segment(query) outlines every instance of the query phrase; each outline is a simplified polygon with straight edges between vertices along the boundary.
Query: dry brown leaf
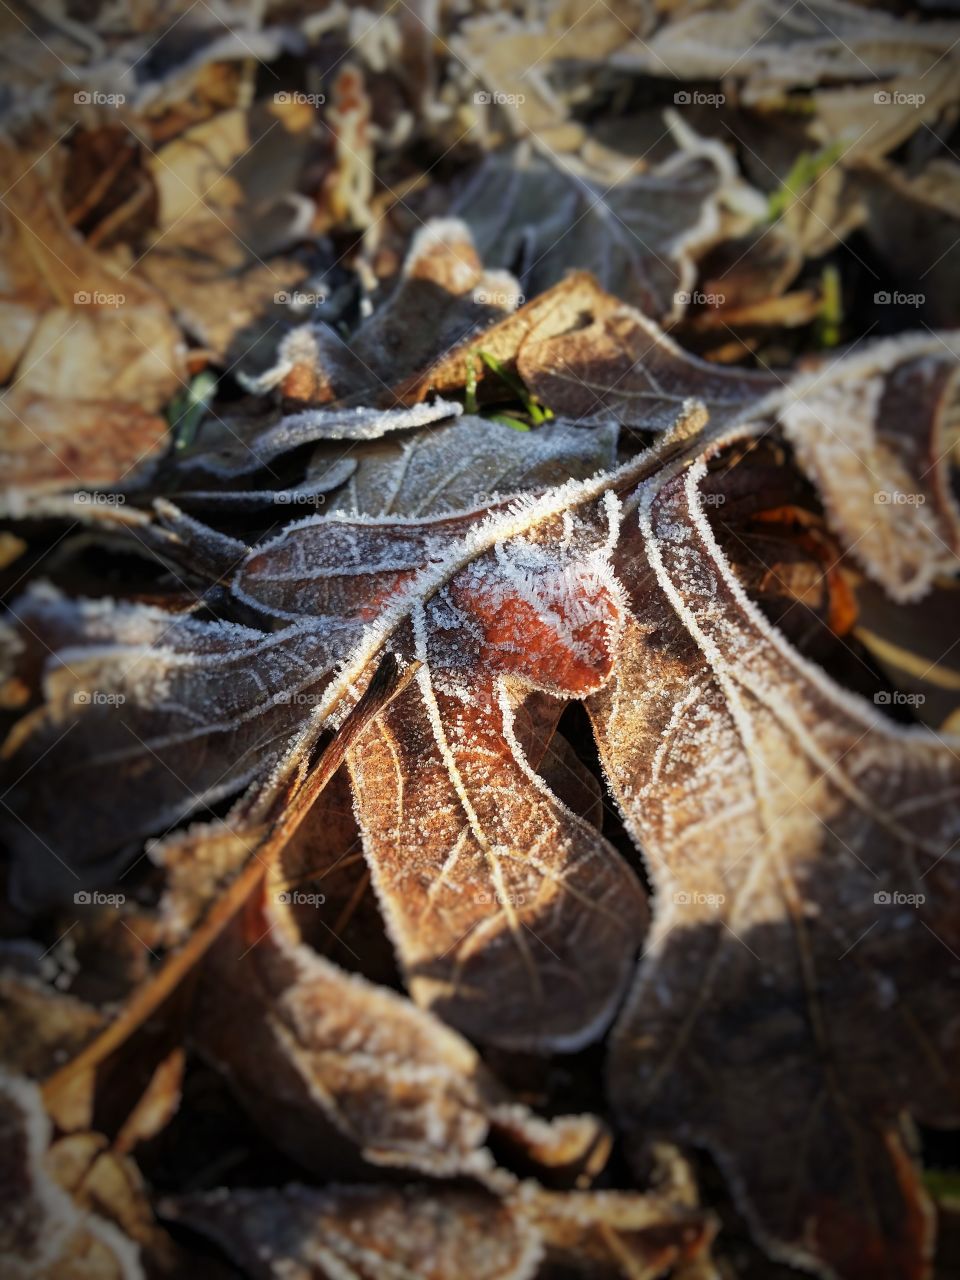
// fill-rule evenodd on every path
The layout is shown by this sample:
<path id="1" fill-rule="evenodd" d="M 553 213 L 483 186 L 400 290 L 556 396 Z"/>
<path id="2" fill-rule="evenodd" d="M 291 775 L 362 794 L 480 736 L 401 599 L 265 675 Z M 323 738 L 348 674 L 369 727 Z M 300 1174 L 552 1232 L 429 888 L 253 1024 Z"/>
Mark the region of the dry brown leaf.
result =
<path id="1" fill-rule="evenodd" d="M 0 1076 L 0 1156 L 4 1194 L 0 1209 L 0 1251 L 12 1280 L 145 1280 L 138 1247 L 116 1225 L 86 1208 L 76 1205 L 59 1183 L 57 1161 L 53 1160 L 53 1177 L 47 1163 L 51 1128 L 35 1087 L 14 1076 Z"/>
<path id="2" fill-rule="evenodd" d="M 16 389 L 0 397 L 0 431 L 4 437 L 0 460 L 5 479 L 0 495 L 0 508 L 14 518 L 28 513 L 37 500 L 54 493 L 77 489 L 106 490 L 147 470 L 151 461 L 166 447 L 169 426 L 162 418 L 119 400 L 84 400 Z M 77 516 L 84 516 L 83 507 L 97 505 L 97 498 L 86 492 L 73 496 Z"/>
<path id="3" fill-rule="evenodd" d="M 938 573 L 954 573 L 960 554 L 960 507 L 953 492 L 950 472 L 952 436 L 960 409 L 960 348 L 950 334 L 906 336 L 870 346 L 861 354 L 841 358 L 791 382 L 777 411 L 784 433 L 795 448 L 799 462 L 821 494 L 829 521 L 868 574 L 895 600 L 903 602 L 922 596 Z"/>
<path id="4" fill-rule="evenodd" d="M 520 300 L 517 282 L 505 271 L 485 271 L 466 224 L 456 219 L 435 220 L 422 227 L 413 239 L 399 279 L 387 299 L 347 342 L 331 329 L 305 325 L 292 331 L 279 346 L 276 366 L 249 384 L 260 392 L 278 386 L 286 401 L 316 404 L 345 399 L 351 404 L 396 404 L 392 387 L 436 362 L 448 350 L 514 309 Z"/>
<path id="5" fill-rule="evenodd" d="M 531 1280 L 536 1274 L 541 1249 L 536 1233 L 504 1203 L 481 1191 L 417 1185 L 401 1188 L 332 1186 L 324 1190 L 293 1186 L 280 1191 L 239 1191 L 181 1198 L 166 1206 L 172 1216 L 211 1237 L 255 1280 L 389 1280 L 463 1280 Z"/>
<path id="6" fill-rule="evenodd" d="M 517 368 L 530 390 L 556 412 L 580 419 L 615 418 L 624 426 L 645 431 L 665 431 L 672 427 L 692 397 L 704 402 L 712 427 L 721 427 L 749 413 L 752 406 L 783 384 L 779 378 L 768 373 L 716 367 L 687 354 L 653 322 L 633 307 L 621 306 L 615 309 L 605 308 L 590 325 L 540 339 L 535 330 L 526 337 L 519 350 Z"/>
<path id="7" fill-rule="evenodd" d="M 227 932 L 209 957 L 195 1015 L 194 1034 L 203 1051 L 225 1071 L 244 1104 L 272 1139 L 304 1166 L 328 1177 L 362 1171 L 358 1156 L 375 1164 L 413 1169 L 436 1176 L 470 1175 L 500 1187 L 506 1174 L 496 1168 L 487 1144 L 490 1129 L 498 1128 L 545 1166 L 580 1165 L 603 1136 L 602 1126 L 591 1116 L 563 1117 L 548 1124 L 512 1102 L 487 1073 L 474 1049 L 459 1035 L 394 992 L 342 970 L 300 940 L 297 920 L 310 912 L 327 914 L 325 895 L 312 884 L 292 885 L 282 874 L 268 885 L 262 909 L 253 908 Z"/>
<path id="8" fill-rule="evenodd" d="M 960 1103 L 949 1064 L 956 1050 L 954 1024 L 943 1018 L 945 982 L 955 981 L 958 935 L 952 916 L 960 777 L 953 743 L 886 723 L 874 707 L 841 691 L 787 645 L 746 597 L 729 570 L 709 528 L 700 490 L 704 461 L 682 473 L 661 476 L 639 493 L 639 526 L 621 540 L 618 567 L 631 595 L 632 613 L 614 679 L 589 701 L 604 765 L 655 884 L 657 913 L 633 993 L 615 1032 L 610 1080 L 616 1107 L 638 1143 L 660 1132 L 713 1150 L 766 1249 L 775 1256 L 847 1278 L 922 1276 L 930 1246 L 930 1218 L 901 1118 L 905 1108 L 933 1125 L 960 1121 Z"/>

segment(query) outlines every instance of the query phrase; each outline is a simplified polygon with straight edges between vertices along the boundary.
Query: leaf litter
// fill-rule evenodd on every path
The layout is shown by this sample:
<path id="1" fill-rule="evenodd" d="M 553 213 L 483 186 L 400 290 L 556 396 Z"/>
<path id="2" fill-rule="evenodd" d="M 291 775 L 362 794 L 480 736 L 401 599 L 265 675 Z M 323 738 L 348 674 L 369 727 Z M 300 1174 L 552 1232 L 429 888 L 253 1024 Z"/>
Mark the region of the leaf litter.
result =
<path id="1" fill-rule="evenodd" d="M 937 1175 L 958 1165 L 956 852 L 960 826 L 955 662 L 958 353 L 950 228 L 957 22 L 846 3 L 592 6 L 573 0 L 473 12 L 417 6 L 177 10 L 49 15 L 11 26 L 4 151 L 13 182 L 0 203 L 4 493 L 2 666 L 4 903 L 0 919 L 4 1258 L 22 1276 L 491 1277 L 948 1276 L 952 1220 Z"/>

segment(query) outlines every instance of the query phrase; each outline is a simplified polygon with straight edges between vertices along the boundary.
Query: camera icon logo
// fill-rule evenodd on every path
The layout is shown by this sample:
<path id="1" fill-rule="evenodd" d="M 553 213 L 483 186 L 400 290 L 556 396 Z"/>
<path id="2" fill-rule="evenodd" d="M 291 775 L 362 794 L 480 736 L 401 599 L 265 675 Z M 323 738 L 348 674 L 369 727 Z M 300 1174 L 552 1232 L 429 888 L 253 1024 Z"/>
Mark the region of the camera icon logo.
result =
<path id="1" fill-rule="evenodd" d="M 889 691 L 880 691 L 875 694 L 873 700 L 876 705 L 890 705 L 892 700 L 891 695 Z"/>
<path id="2" fill-rule="evenodd" d="M 893 900 L 889 891 L 877 891 L 874 895 L 874 902 L 878 905 L 890 905 Z"/>
<path id="3" fill-rule="evenodd" d="M 75 104 L 80 105 L 90 105 L 92 101 L 92 94 L 88 91 L 77 91 L 74 95 L 73 99 Z"/>
<path id="4" fill-rule="evenodd" d="M 91 296 L 89 292 L 81 290 L 76 292 L 73 297 L 74 305 L 89 305 L 91 302 Z"/>
<path id="5" fill-rule="evenodd" d="M 278 91 L 273 96 L 274 102 L 279 105 L 289 105 L 293 102 L 292 94 L 287 91 Z"/>
<path id="6" fill-rule="evenodd" d="M 87 891 L 79 891 L 74 894 L 73 899 L 75 905 L 90 905 L 92 900 L 91 893 Z"/>
<path id="7" fill-rule="evenodd" d="M 674 94 L 673 100 L 676 105 L 689 105 L 691 102 L 691 94 L 687 91 L 679 91 Z"/>
<path id="8" fill-rule="evenodd" d="M 479 91 L 474 94 L 473 100 L 475 105 L 490 105 L 492 102 L 492 95 L 486 91 Z"/>
<path id="9" fill-rule="evenodd" d="M 888 305 L 891 301 L 891 296 L 889 292 L 885 291 L 879 291 L 874 293 L 874 303 L 878 305 Z"/>
<path id="10" fill-rule="evenodd" d="M 880 105 L 889 105 L 892 100 L 890 92 L 885 90 L 879 90 L 874 93 L 873 98 L 875 104 Z"/>

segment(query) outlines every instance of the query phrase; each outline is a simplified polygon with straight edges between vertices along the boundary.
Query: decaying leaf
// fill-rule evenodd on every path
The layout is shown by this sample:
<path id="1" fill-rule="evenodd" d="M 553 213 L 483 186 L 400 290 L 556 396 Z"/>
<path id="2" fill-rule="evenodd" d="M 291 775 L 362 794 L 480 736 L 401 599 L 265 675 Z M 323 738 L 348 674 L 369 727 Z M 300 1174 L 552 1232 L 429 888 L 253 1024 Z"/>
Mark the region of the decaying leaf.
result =
<path id="1" fill-rule="evenodd" d="M 525 339 L 517 357 L 517 368 L 532 391 L 549 407 L 578 419 L 601 420 L 613 415 L 622 425 L 645 431 L 670 430 L 693 396 L 704 403 L 713 426 L 722 426 L 749 413 L 751 407 L 781 384 L 773 374 L 712 366 L 684 353 L 662 330 L 636 309 L 624 306 L 604 313 L 587 326 L 538 340 L 535 332 Z"/>
<path id="2" fill-rule="evenodd" d="M 145 1280 L 137 1246 L 116 1225 L 85 1209 L 77 1207 L 46 1168 L 51 1127 L 35 1087 L 18 1078 L 4 1075 L 0 1084 L 0 1127 L 4 1196 L 0 1211 L 0 1250 L 12 1280 Z"/>
<path id="3" fill-rule="evenodd" d="M 930 334 L 870 345 L 860 356 L 843 359 L 791 384 L 780 410 L 780 420 L 804 470 L 817 485 L 832 523 L 870 576 L 878 580 L 892 598 L 903 603 L 924 594 L 938 573 L 955 571 L 960 550 L 960 509 L 951 487 L 950 450 L 960 405 L 960 350 L 950 336 Z"/>
<path id="4" fill-rule="evenodd" d="M 901 1115 L 906 1108 L 933 1124 L 957 1124 L 959 1102 L 949 1066 L 957 1028 L 942 1016 L 958 943 L 951 905 L 956 890 L 957 758 L 951 744 L 919 729 L 903 731 L 884 721 L 876 709 L 842 692 L 787 646 L 744 595 L 718 550 L 699 495 L 704 462 L 685 472 L 655 481 L 639 494 L 639 527 L 623 541 L 618 567 L 628 586 L 633 610 L 615 678 L 590 703 L 605 768 L 645 857 L 655 889 L 656 918 L 633 992 L 615 1033 L 610 1082 L 617 1107 L 639 1142 L 660 1131 L 709 1147 L 726 1170 L 761 1238 L 775 1255 L 847 1277 L 922 1275 L 930 1243 L 929 1213 L 912 1161 Z"/>
<path id="5" fill-rule="evenodd" d="M 681 144 L 669 159 L 649 173 L 633 171 L 615 181 L 570 162 L 560 164 L 529 151 L 489 155 L 459 198 L 454 209 L 468 223 L 483 259 L 492 265 L 516 267 L 524 293 L 534 296 L 558 282 L 570 267 L 590 271 L 603 286 L 658 319 L 679 316 L 696 277 L 691 254 L 707 247 L 720 236 L 722 202 L 747 206 L 746 224 L 757 216 L 762 205 L 755 193 L 743 190 L 730 157 L 721 144 L 697 136 L 676 121 Z"/>
<path id="6" fill-rule="evenodd" d="M 456 1280 L 465 1275 L 477 1280 L 529 1280 L 536 1275 L 541 1248 L 537 1233 L 507 1206 L 485 1192 L 413 1185 L 404 1188 L 335 1186 L 323 1191 L 293 1185 L 281 1191 L 251 1191 L 184 1198 L 168 1206 L 175 1218 L 212 1237 L 254 1280 L 331 1280 L 347 1276 L 361 1280 L 414 1276 L 429 1280 Z"/>
<path id="7" fill-rule="evenodd" d="M 406 258 L 400 280 L 387 300 L 347 343 L 331 329 L 303 326 L 295 330 L 280 344 L 276 366 L 252 383 L 254 390 L 266 390 L 277 385 L 287 401 L 320 404 L 343 399 L 354 404 L 396 403 L 390 388 L 436 361 L 443 353 L 515 308 L 520 298 L 516 281 L 505 271 L 485 271 L 467 225 L 456 219 L 431 221 L 417 233 Z"/>
<path id="8" fill-rule="evenodd" d="M 28 515 L 45 495 L 70 490 L 79 516 L 84 505 L 95 505 L 96 499 L 86 492 L 72 494 L 74 490 L 109 488 L 148 468 L 148 464 L 165 446 L 168 428 L 163 419 L 127 403 L 110 400 L 79 400 L 29 393 L 14 388 L 0 399 L 0 430 L 4 434 L 0 460 L 6 481 L 0 495 L 0 506 L 12 517 Z"/>
<path id="9" fill-rule="evenodd" d="M 498 1130 L 544 1166 L 579 1165 L 602 1138 L 602 1127 L 592 1116 L 562 1117 L 548 1124 L 513 1103 L 487 1072 L 474 1049 L 462 1037 L 393 992 L 344 971 L 300 940 L 294 912 L 305 907 L 334 916 L 316 886 L 276 888 L 288 882 L 281 876 L 269 883 L 262 911 L 251 910 L 218 944 L 207 968 L 195 1020 L 195 1034 L 204 1052 L 221 1065 L 252 1115 L 302 1165 L 328 1177 L 336 1168 L 360 1170 L 358 1155 L 377 1165 L 403 1167 L 436 1176 L 471 1175 L 496 1187 L 504 1182 L 487 1146 L 491 1130 Z"/>
<path id="10" fill-rule="evenodd" d="M 0 1271 L 52 1280 L 225 1276 L 429 1280 L 785 1280 L 799 1268 L 831 1280 L 930 1280 L 933 1194 L 947 1225 L 936 1267 L 950 1272 L 949 1179 L 931 1174 L 956 1148 L 940 1130 L 959 1126 L 956 879 L 960 810 L 955 611 L 960 540 L 953 142 L 959 24 L 897 4 L 751 0 L 529 0 L 523 5 L 257 6 L 93 3 L 0 12 L 6 62 L 0 240 L 2 502 L 0 662 L 3 733 L 0 1032 L 10 1043 L 0 1092 Z"/>
<path id="11" fill-rule="evenodd" d="M 913 23 L 882 12 L 870 12 L 868 21 L 862 7 L 844 0 L 809 0 L 785 9 L 771 0 L 743 0 L 730 11 L 711 8 L 663 25 L 653 36 L 625 48 L 613 59 L 621 65 L 642 66 L 655 75 L 670 74 L 678 78 L 721 80 L 733 75 L 745 82 L 747 101 L 755 101 L 798 85 L 816 84 L 822 81 L 869 78 L 875 80 L 907 73 L 919 78 L 954 45 L 960 30 L 951 22 Z"/>

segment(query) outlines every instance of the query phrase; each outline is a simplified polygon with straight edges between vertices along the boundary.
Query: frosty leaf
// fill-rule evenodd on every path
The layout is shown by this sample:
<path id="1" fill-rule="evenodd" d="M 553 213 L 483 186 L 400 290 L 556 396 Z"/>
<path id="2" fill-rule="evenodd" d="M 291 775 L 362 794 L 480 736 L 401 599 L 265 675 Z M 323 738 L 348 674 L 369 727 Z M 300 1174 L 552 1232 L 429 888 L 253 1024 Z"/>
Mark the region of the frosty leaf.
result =
<path id="1" fill-rule="evenodd" d="M 515 308 L 520 296 L 515 280 L 506 272 L 485 272 L 466 225 L 455 218 L 429 222 L 415 236 L 393 293 L 346 343 L 332 329 L 303 326 L 293 331 L 280 345 L 276 366 L 250 385 L 258 391 L 278 386 L 286 400 L 322 405 L 336 399 L 361 404 L 395 404 L 392 386 L 434 362 L 443 352 Z"/>
<path id="2" fill-rule="evenodd" d="M 614 417 L 625 426 L 648 431 L 664 431 L 673 426 L 691 396 L 704 402 L 713 426 L 721 426 L 748 413 L 750 406 L 781 385 L 779 378 L 764 373 L 716 367 L 687 354 L 653 322 L 631 307 L 607 308 L 588 326 L 538 340 L 536 331 L 527 337 L 519 350 L 517 368 L 530 390 L 556 412 L 583 420 Z"/>
<path id="3" fill-rule="evenodd" d="M 960 774 L 955 743 L 886 722 L 875 708 L 840 690 L 790 648 L 746 597 L 718 550 L 700 500 L 704 461 L 640 492 L 640 523 L 621 542 L 618 564 L 633 606 L 615 678 L 590 701 L 599 746 L 611 784 L 645 856 L 658 910 L 635 987 L 615 1033 L 610 1079 L 616 1108 L 638 1141 L 660 1133 L 712 1149 L 764 1246 L 777 1257 L 842 1277 L 921 1276 L 929 1244 L 929 1216 L 901 1116 L 906 1109 L 928 1124 L 957 1124 L 960 1106 L 950 1065 L 956 1029 L 943 1015 L 946 988 L 958 976 L 955 911 Z"/>
<path id="4" fill-rule="evenodd" d="M 956 24 L 945 22 L 912 22 L 881 12 L 871 12 L 867 23 L 862 7 L 839 0 L 810 0 L 786 9 L 774 0 L 744 0 L 731 11 L 710 9 L 664 24 L 654 35 L 614 54 L 614 64 L 641 69 L 659 77 L 669 73 L 678 78 L 722 80 L 730 76 L 746 81 L 746 101 L 757 100 L 767 93 L 829 81 L 876 79 L 897 74 L 921 76 L 954 45 L 960 32 Z"/>
<path id="5" fill-rule="evenodd" d="M 294 695 L 320 687 L 335 658 L 323 634 L 305 624 L 269 634 L 233 623 L 170 614 L 153 606 L 70 600 L 46 591 L 21 598 L 14 611 L 50 654 L 44 679 L 46 705 L 18 724 L 4 748 L 14 787 L 3 814 L 14 854 L 16 890 L 24 902 L 48 902 L 104 877 L 127 857 L 126 843 L 162 830 L 235 791 L 275 761 L 305 715 Z M 50 805 L 43 782 L 59 791 L 58 805 Z M 97 785 L 104 776 L 113 777 L 115 788 Z"/>
<path id="6" fill-rule="evenodd" d="M 459 415 L 462 409 L 458 403 L 438 400 L 434 403 L 380 410 L 362 407 L 351 409 L 314 409 L 284 416 L 276 423 L 256 432 L 247 440 L 234 442 L 215 452 L 200 451 L 183 458 L 185 468 L 195 467 L 219 477 L 230 478 L 262 469 L 279 456 L 305 445 L 325 440 L 362 440 L 377 439 L 388 433 L 422 426 Z"/>
<path id="7" fill-rule="evenodd" d="M 374 516 L 397 515 L 420 517 L 485 506 L 502 498 L 595 474 L 615 463 L 616 425 L 609 423 L 590 428 L 559 421 L 546 423 L 536 431 L 525 435 L 494 421 L 467 415 L 450 425 L 367 448 L 356 455 L 356 470 L 344 488 L 326 504 L 325 512 L 361 513 Z M 329 466 L 326 452 L 317 451 L 310 471 L 323 475 Z"/>
<path id="8" fill-rule="evenodd" d="M 960 414 L 960 350 L 950 336 L 908 336 L 872 345 L 862 353 L 843 357 L 824 369 L 792 381 L 779 412 L 783 430 L 795 448 L 799 462 L 820 491 L 830 522 L 866 571 L 900 603 L 923 595 L 937 574 L 956 571 L 960 552 L 960 507 L 950 485 L 950 438 Z"/>
<path id="9" fill-rule="evenodd" d="M 570 162 L 561 166 L 526 148 L 487 156 L 456 202 L 455 211 L 469 223 L 484 261 L 493 266 L 516 266 L 524 292 L 532 297 L 558 282 L 570 268 L 590 271 L 604 287 L 658 319 L 680 314 L 696 277 L 692 255 L 720 237 L 719 203 L 736 180 L 732 159 L 720 144 L 682 133 L 683 144 L 668 160 L 649 172 L 632 172 L 614 181 L 609 174 L 593 174 Z"/>
<path id="10" fill-rule="evenodd" d="M 43 1109 L 37 1089 L 25 1081 L 5 1074 L 0 1077 L 0 1165 L 4 1195 L 0 1208 L 0 1254 L 11 1280 L 78 1280 L 94 1275 L 100 1280 L 145 1280 L 137 1246 L 111 1222 L 77 1207 L 50 1175 L 47 1167 L 51 1125 Z"/>
<path id="11" fill-rule="evenodd" d="M 214 1239 L 253 1280 L 431 1280 L 533 1280 L 542 1249 L 536 1232 L 508 1207 L 483 1191 L 414 1185 L 400 1188 L 332 1186 L 324 1190 L 290 1185 L 282 1191 L 226 1191 L 180 1198 L 167 1206 L 172 1216 Z"/>
<path id="12" fill-rule="evenodd" d="M 715 1227 L 702 1212 L 679 1205 L 669 1194 L 604 1191 L 578 1193 L 545 1191 L 534 1183 L 524 1182 L 511 1199 L 512 1206 L 527 1217 L 543 1237 L 545 1256 L 540 1275 L 547 1277 L 557 1274 L 594 1280 L 619 1280 L 623 1277 L 653 1279 L 659 1276 L 681 1274 L 681 1264 L 707 1260 L 707 1252 Z"/>
<path id="13" fill-rule="evenodd" d="M 205 1054 L 224 1068 L 246 1107 L 275 1142 L 306 1167 L 328 1176 L 362 1168 L 357 1156 L 375 1164 L 411 1168 L 436 1176 L 472 1175 L 496 1184 L 503 1181 L 486 1146 L 491 1127 L 499 1127 L 547 1164 L 563 1164 L 585 1155 L 603 1132 L 592 1116 L 568 1117 L 546 1123 L 514 1104 L 487 1074 L 475 1050 L 462 1037 L 396 993 L 345 972 L 300 940 L 293 914 L 300 896 L 335 923 L 333 903 L 327 908 L 322 877 L 299 890 L 277 877 L 269 885 L 262 912 L 251 910 L 216 946 L 206 967 L 195 1018 L 195 1034 Z"/>
<path id="14" fill-rule="evenodd" d="M 610 574 L 603 507 L 564 521 L 563 541 L 513 540 L 474 561 L 413 616 L 414 652 L 423 664 L 418 677 L 368 731 L 349 757 L 365 848 L 389 928 L 415 998 L 476 1038 L 514 1047 L 578 1047 L 597 1036 L 611 1015 L 644 920 L 643 898 L 630 872 L 599 834 L 560 805 L 530 767 L 515 737 L 508 689 L 533 688 L 567 697 L 581 697 L 601 685 L 611 671 L 620 619 L 620 589 Z"/>

